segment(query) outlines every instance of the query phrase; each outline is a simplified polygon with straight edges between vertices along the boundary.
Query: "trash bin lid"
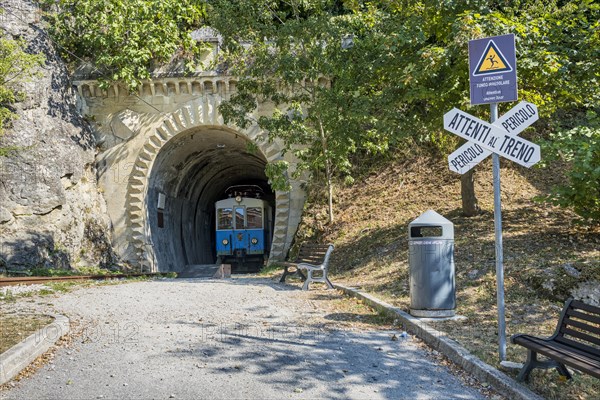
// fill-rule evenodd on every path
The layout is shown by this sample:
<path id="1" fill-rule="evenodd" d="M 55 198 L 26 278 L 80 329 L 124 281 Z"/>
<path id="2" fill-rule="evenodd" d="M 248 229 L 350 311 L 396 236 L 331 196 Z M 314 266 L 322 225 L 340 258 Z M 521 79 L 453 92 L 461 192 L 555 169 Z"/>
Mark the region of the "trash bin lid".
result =
<path id="1" fill-rule="evenodd" d="M 414 239 L 414 238 L 435 237 L 439 239 L 454 239 L 454 232 L 453 223 L 438 213 L 433 210 L 428 210 L 422 214 L 408 225 L 409 238 Z M 441 232 L 432 236 L 428 235 L 426 236 L 421 233 L 420 227 L 437 227 L 441 228 Z"/>

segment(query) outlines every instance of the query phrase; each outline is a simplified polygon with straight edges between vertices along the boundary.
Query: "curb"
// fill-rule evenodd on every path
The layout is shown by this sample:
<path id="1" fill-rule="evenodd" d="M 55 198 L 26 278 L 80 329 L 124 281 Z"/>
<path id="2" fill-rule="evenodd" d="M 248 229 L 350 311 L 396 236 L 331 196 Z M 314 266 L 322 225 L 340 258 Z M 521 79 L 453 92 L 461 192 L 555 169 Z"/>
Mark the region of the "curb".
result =
<path id="1" fill-rule="evenodd" d="M 13 378 L 39 356 L 44 353 L 57 342 L 59 338 L 68 333 L 70 329 L 69 319 L 62 315 L 48 314 L 55 319 L 53 322 L 38 330 L 25 339 L 0 355 L 0 386 Z"/>
<path id="2" fill-rule="evenodd" d="M 335 288 L 350 296 L 363 300 L 370 306 L 382 313 L 399 319 L 408 331 L 421 339 L 428 345 L 441 353 L 454 363 L 481 381 L 488 382 L 495 390 L 511 399 L 534 400 L 543 400 L 544 398 L 527 388 L 497 369 L 487 364 L 472 354 L 457 342 L 451 339 L 444 333 L 429 327 L 426 323 L 396 307 L 360 290 L 337 284 L 333 284 Z"/>

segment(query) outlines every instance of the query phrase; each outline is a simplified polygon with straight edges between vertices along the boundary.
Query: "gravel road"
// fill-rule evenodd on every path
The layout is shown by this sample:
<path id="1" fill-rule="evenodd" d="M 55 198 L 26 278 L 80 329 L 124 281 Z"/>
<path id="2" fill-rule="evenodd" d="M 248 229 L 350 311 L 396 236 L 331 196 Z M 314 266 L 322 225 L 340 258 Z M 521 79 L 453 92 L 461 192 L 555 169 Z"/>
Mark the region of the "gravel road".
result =
<path id="1" fill-rule="evenodd" d="M 411 338 L 390 340 L 394 332 L 377 330 L 337 329 L 323 328 L 329 316 L 311 301 L 311 293 L 303 292 L 296 287 L 260 278 L 236 278 L 228 280 L 173 279 L 84 288 L 59 296 L 42 299 L 43 305 L 80 322 L 83 332 L 68 346 L 59 348 L 52 361 L 11 389 L 0 392 L 0 399 L 195 399 L 199 398 L 290 399 L 326 398 L 331 399 L 484 399 L 478 391 L 464 385 L 444 367 L 436 364 Z"/>

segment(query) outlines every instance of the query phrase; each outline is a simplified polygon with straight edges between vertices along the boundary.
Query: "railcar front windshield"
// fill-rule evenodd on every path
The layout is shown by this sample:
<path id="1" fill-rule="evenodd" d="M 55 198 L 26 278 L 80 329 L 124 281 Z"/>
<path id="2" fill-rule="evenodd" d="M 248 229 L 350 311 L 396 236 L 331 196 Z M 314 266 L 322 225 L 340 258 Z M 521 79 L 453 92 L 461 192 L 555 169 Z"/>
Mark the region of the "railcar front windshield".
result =
<path id="1" fill-rule="evenodd" d="M 258 207 L 249 207 L 246 209 L 247 213 L 247 229 L 263 229 L 262 208 Z"/>
<path id="2" fill-rule="evenodd" d="M 217 209 L 217 230 L 246 229 L 263 229 L 263 211 L 262 207 L 252 207 L 236 206 L 238 207 L 222 208 Z"/>
<path id="3" fill-rule="evenodd" d="M 233 229 L 233 223 L 232 208 L 222 208 L 218 210 L 217 214 L 218 228 L 216 229 L 223 230 Z"/>

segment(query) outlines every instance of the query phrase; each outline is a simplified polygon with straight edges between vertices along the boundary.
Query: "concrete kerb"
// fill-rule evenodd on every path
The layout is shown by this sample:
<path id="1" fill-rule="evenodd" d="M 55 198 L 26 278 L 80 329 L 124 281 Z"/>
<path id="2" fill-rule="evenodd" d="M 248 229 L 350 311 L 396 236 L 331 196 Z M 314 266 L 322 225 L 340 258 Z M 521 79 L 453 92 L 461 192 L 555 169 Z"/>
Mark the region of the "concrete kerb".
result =
<path id="1" fill-rule="evenodd" d="M 39 356 L 47 351 L 64 335 L 68 333 L 70 329 L 69 319 L 62 315 L 57 315 L 49 314 L 54 318 L 53 322 L 38 330 L 21 342 L 11 348 L 0 355 L 0 385 L 9 381 L 25 368 Z"/>
<path id="2" fill-rule="evenodd" d="M 488 383 L 500 393 L 511 399 L 536 400 L 543 400 L 543 398 L 497 369 L 485 363 L 455 341 L 449 338 L 445 333 L 435 330 L 422 321 L 410 315 L 402 310 L 357 289 L 335 284 L 334 287 L 353 297 L 359 298 L 378 311 L 386 315 L 392 316 L 402 322 L 406 330 L 423 340 L 426 344 L 443 354 L 450 360 L 481 381 Z"/>

